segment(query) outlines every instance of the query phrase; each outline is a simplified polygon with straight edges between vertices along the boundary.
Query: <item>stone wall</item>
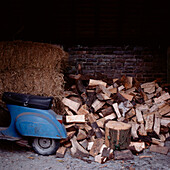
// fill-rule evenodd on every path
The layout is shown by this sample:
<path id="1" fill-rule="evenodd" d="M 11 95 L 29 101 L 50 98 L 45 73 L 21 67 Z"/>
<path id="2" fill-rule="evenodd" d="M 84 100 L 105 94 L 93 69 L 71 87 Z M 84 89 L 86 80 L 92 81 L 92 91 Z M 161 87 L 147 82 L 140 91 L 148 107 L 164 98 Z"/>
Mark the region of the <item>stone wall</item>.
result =
<path id="1" fill-rule="evenodd" d="M 123 75 L 129 76 L 136 77 L 139 81 L 144 82 L 152 81 L 160 77 L 165 83 L 167 80 L 167 61 L 166 50 L 162 50 L 161 48 L 157 47 L 132 46 L 95 46 L 91 47 L 83 46 L 76 46 L 74 47 L 68 48 L 69 57 L 69 61 L 71 69 L 70 68 L 70 73 L 76 73 L 77 65 L 81 63 L 83 74 L 100 79 L 101 77 L 109 79 L 118 78 Z"/>

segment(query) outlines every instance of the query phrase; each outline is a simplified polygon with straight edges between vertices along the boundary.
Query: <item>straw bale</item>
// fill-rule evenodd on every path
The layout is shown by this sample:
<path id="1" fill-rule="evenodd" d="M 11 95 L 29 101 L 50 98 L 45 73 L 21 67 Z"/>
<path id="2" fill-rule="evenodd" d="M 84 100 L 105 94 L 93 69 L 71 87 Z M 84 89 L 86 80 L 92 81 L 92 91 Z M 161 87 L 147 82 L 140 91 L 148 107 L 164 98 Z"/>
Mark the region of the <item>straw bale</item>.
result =
<path id="1" fill-rule="evenodd" d="M 61 73 L 56 72 L 55 70 L 47 69 L 18 69 L 20 70 L 11 71 L 7 71 L 4 73 L 0 73 L 0 94 L 2 95 L 3 92 L 6 91 L 14 92 L 19 93 L 24 93 L 36 95 L 47 96 L 59 97 L 61 100 L 64 89 L 64 81 L 63 74 Z"/>
<path id="2" fill-rule="evenodd" d="M 34 68 L 43 69 L 43 68 L 54 69 L 59 72 L 61 72 L 68 60 L 68 53 L 67 53 L 60 47 L 56 45 L 27 41 L 9 41 L 5 42 L 0 42 L 0 72 L 10 71 L 13 70 L 26 68 L 26 69 L 30 68 Z"/>

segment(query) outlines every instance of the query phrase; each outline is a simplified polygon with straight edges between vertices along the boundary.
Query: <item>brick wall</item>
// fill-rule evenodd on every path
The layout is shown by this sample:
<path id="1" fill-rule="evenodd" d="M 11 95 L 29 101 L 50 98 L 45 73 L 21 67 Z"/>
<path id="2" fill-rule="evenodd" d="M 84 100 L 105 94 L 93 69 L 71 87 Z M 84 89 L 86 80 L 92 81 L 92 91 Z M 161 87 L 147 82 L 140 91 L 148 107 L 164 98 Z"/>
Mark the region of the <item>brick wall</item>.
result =
<path id="1" fill-rule="evenodd" d="M 85 75 L 99 79 L 103 78 L 103 79 L 107 78 L 109 82 L 114 78 L 118 78 L 123 75 L 135 77 L 140 81 L 143 82 L 153 81 L 157 78 L 162 78 L 165 83 L 167 80 L 167 63 L 166 50 L 162 50 L 161 48 L 157 47 L 132 46 L 95 46 L 91 47 L 83 46 L 77 46 L 70 48 L 68 48 L 70 68 L 69 73 L 76 73 L 78 63 L 81 64 L 83 73 Z"/>

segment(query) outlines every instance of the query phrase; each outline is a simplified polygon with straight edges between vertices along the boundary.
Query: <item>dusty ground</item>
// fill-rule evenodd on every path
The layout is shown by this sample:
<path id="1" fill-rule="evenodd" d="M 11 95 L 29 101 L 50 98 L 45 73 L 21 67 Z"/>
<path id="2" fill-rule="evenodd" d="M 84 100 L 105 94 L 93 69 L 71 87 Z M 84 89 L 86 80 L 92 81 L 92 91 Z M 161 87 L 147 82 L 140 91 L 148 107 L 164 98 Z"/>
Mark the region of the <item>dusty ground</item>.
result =
<path id="1" fill-rule="evenodd" d="M 111 169 L 115 170 L 128 169 L 135 168 L 135 170 L 162 170 L 166 170 L 170 169 L 170 153 L 169 151 L 168 155 L 164 155 L 156 153 L 151 152 L 147 149 L 142 153 L 138 156 L 134 156 L 134 160 L 121 161 L 117 161 L 111 160 L 105 163 L 106 164 L 101 164 L 94 162 L 94 158 L 90 157 L 91 163 L 88 163 L 79 159 L 70 157 L 70 154 L 69 149 L 67 152 L 64 158 L 56 158 L 55 155 L 49 156 L 41 156 L 35 153 L 30 149 L 16 145 L 14 142 L 4 141 L 0 140 L 0 170 L 22 170 L 20 169 L 29 170 L 64 170 L 68 169 L 71 170 L 96 170 Z M 139 157 L 143 155 L 152 156 L 149 158 L 141 158 Z M 166 141 L 166 146 L 170 147 L 170 141 Z"/>

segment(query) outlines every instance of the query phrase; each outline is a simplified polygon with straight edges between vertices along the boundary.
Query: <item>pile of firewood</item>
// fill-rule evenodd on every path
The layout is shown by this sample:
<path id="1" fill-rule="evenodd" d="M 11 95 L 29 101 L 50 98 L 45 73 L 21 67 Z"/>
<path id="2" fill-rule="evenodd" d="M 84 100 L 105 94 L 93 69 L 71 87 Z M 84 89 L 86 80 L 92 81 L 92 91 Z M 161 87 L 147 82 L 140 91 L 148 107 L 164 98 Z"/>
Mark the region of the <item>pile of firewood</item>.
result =
<path id="1" fill-rule="evenodd" d="M 152 151 L 167 154 L 168 152 L 168 148 L 164 146 L 165 139 L 169 137 L 170 119 L 170 96 L 168 92 L 164 91 L 156 81 L 141 84 L 135 78 L 123 76 L 119 79 L 113 79 L 113 83 L 109 85 L 105 82 L 101 80 L 89 79 L 88 83 L 82 80 L 80 74 L 69 76 L 75 79 L 75 85 L 73 85 L 69 91 L 65 91 L 65 96 L 62 101 L 65 107 L 65 127 L 67 131 L 68 138 L 61 141 L 62 147 L 57 152 L 57 157 L 64 156 L 66 148 L 70 148 L 72 156 L 81 158 L 90 156 L 94 157 L 96 162 L 103 163 L 110 159 L 128 159 L 128 157 L 133 157 L 132 153 L 137 154 L 143 151 L 143 149 L 148 148 Z M 119 151 L 122 149 L 126 149 L 127 150 Z M 126 140 L 123 139 L 124 135 Z"/>

